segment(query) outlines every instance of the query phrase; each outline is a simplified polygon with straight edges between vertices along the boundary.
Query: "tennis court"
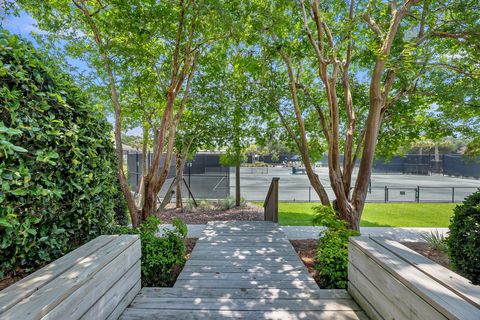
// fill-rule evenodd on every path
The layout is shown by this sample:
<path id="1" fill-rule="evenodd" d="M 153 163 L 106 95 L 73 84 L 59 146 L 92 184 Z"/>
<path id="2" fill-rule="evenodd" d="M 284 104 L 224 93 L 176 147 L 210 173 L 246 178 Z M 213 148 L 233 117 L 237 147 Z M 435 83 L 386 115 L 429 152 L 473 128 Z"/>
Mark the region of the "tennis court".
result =
<path id="1" fill-rule="evenodd" d="M 374 202 L 460 202 L 468 195 L 480 188 L 480 180 L 472 179 L 451 177 L 440 175 L 419 175 L 385 174 L 373 173 L 371 179 L 371 187 L 367 196 L 367 201 Z M 272 177 L 280 177 L 280 188 L 279 195 L 280 201 L 319 201 L 318 197 L 310 185 L 306 174 L 292 174 L 292 168 L 268 167 L 268 173 L 252 173 L 252 168 L 241 168 L 241 196 L 250 201 L 264 201 Z M 333 198 L 333 193 L 330 187 L 327 168 L 316 168 L 316 172 L 325 186 L 330 197 Z M 234 194 L 235 180 L 232 170 L 230 184 L 231 194 Z"/>

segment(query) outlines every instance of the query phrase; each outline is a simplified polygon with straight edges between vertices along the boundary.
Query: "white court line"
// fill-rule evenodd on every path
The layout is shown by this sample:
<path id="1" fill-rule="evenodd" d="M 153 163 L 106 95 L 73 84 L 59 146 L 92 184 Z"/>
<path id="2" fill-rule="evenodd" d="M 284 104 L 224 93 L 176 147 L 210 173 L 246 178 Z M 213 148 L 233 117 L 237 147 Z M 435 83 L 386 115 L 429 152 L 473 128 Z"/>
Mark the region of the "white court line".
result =
<path id="1" fill-rule="evenodd" d="M 225 178 L 226 177 L 222 177 L 218 183 L 214 186 L 213 191 L 215 191 L 220 184 Z"/>

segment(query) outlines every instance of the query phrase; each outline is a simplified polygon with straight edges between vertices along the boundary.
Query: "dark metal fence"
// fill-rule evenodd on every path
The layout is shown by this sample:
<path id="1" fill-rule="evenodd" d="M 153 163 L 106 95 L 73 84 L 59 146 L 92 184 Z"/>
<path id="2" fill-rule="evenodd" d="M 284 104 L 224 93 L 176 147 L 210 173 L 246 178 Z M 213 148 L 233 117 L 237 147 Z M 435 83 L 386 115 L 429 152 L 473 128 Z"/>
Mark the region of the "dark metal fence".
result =
<path id="1" fill-rule="evenodd" d="M 383 187 L 373 187 L 368 190 L 366 202 L 415 202 L 419 203 L 438 202 L 459 202 L 463 201 L 465 197 L 478 190 L 480 188 L 472 187 L 425 187 L 421 186 L 411 187 L 396 187 L 385 186 Z M 290 188 L 280 186 L 279 191 L 279 201 L 286 202 L 319 202 L 320 200 L 318 196 L 312 187 Z M 265 197 L 268 187 L 264 186 L 256 186 L 242 189 L 242 196 L 249 201 L 263 201 Z M 325 188 L 331 199 L 335 196 L 331 188 Z"/>
<path id="2" fill-rule="evenodd" d="M 413 174 L 420 175 L 441 174 L 450 176 L 465 177 L 480 178 L 480 158 L 472 159 L 467 159 L 461 155 L 451 154 L 440 154 L 437 161 L 433 154 L 420 155 L 410 154 L 403 156 L 396 156 L 388 161 L 382 160 L 377 160 L 372 167 L 372 171 L 376 173 L 397 174 Z"/>
<path id="3" fill-rule="evenodd" d="M 230 168 L 221 166 L 219 161 L 220 155 L 217 153 L 198 153 L 191 161 L 187 161 L 183 172 L 184 176 L 184 183 L 182 183 L 182 196 L 188 198 L 189 194 L 186 186 L 188 185 L 194 197 L 200 199 L 223 199 L 230 195 Z M 126 155 L 127 161 L 128 180 L 131 190 L 136 193 L 139 191 L 142 175 L 142 153 L 130 153 Z M 164 197 L 175 176 L 175 157 L 172 157 L 168 174 L 167 179 L 159 193 L 160 198 Z M 150 153 L 147 158 L 147 165 L 150 167 L 153 157 Z M 164 156 L 161 160 L 162 168 L 164 161 Z"/>
<path id="4" fill-rule="evenodd" d="M 443 156 L 443 174 L 445 175 L 463 177 L 467 177 L 480 178 L 480 158 L 474 159 L 467 159 L 459 155 L 447 155 L 447 154 Z"/>

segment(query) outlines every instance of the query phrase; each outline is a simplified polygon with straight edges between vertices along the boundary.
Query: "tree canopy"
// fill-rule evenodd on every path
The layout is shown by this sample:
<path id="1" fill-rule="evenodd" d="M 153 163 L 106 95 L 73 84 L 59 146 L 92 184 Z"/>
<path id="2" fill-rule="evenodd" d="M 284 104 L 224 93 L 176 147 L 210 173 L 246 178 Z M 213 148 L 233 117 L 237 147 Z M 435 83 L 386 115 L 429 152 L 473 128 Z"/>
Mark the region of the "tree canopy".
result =
<path id="1" fill-rule="evenodd" d="M 174 152 L 183 157 L 197 148 L 214 147 L 226 150 L 229 163 L 239 163 L 243 149 L 252 143 L 266 145 L 272 140 L 285 140 L 281 143 L 296 150 L 305 165 L 309 180 L 324 205 L 332 204 L 340 218 L 346 220 L 352 229 L 357 229 L 363 208 L 373 161 L 377 155 L 387 156 L 409 147 L 420 139 L 439 141 L 447 137 L 459 137 L 467 142 L 467 153 L 478 153 L 480 143 L 479 62 L 478 24 L 480 12 L 478 2 L 473 0 L 426 0 L 384 1 L 327 0 L 230 1 L 216 0 L 122 1 L 50 0 L 44 1 L 20 0 L 17 5 L 37 19 L 39 27 L 58 39 L 69 55 L 87 61 L 98 82 L 91 86 L 96 98 L 114 113 L 119 177 L 134 223 L 157 210 L 156 196 L 165 181 L 168 166 L 161 164 L 162 153 L 168 163 Z M 142 197 L 139 207 L 130 194 L 122 167 L 121 132 L 134 127 L 141 127 L 144 153 L 148 145 L 156 152 L 149 172 L 145 171 Z M 331 200 L 311 166 L 326 153 L 328 157 L 330 184 L 336 196 Z M 358 177 L 353 178 L 353 167 L 360 162 Z"/>

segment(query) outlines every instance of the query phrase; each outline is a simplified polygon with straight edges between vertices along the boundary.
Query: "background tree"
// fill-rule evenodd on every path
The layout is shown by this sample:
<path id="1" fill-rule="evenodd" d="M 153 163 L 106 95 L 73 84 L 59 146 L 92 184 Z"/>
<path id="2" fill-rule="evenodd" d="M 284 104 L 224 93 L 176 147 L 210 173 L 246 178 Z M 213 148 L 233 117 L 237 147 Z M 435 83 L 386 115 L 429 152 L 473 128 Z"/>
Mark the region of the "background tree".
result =
<path id="1" fill-rule="evenodd" d="M 379 148 L 388 151 L 398 147 L 398 143 L 407 144 L 427 132 L 436 132 L 437 136 L 450 134 L 454 128 L 431 110 L 433 105 L 444 105 L 445 95 L 429 95 L 427 91 L 434 86 L 441 86 L 448 77 L 468 78 L 478 84 L 478 77 L 473 69 L 477 61 L 473 39 L 477 34 L 474 21 L 478 21 L 477 5 L 472 1 L 462 1 L 460 5 L 449 1 L 436 2 L 408 0 L 401 3 L 372 1 L 350 1 L 347 5 L 342 1 L 329 1 L 325 2 L 301 0 L 297 2 L 281 1 L 266 4 L 258 11 L 263 12 L 260 42 L 264 51 L 261 59 L 267 64 L 269 77 L 260 77 L 270 93 L 269 102 L 297 147 L 304 163 L 310 182 L 324 205 L 330 205 L 329 197 L 311 166 L 313 145 L 326 145 L 328 152 L 329 180 L 335 196 L 333 204 L 340 218 L 347 221 L 350 228 L 358 230 L 378 140 L 382 141 Z M 466 94 L 455 101 L 470 104 L 474 96 Z M 361 162 L 355 182 L 352 175 L 357 158 Z M 469 16 L 460 24 L 459 13 Z M 285 84 L 289 92 L 285 95 Z"/>
<path id="2" fill-rule="evenodd" d="M 41 2 L 24 0 L 20 1 L 23 8 L 37 19 L 39 26 L 66 41 L 71 53 L 88 61 L 95 70 L 98 76 L 103 80 L 113 106 L 115 118 L 115 137 L 118 165 L 119 178 L 134 225 L 156 210 L 156 196 L 165 182 L 172 154 L 176 128 L 180 121 L 183 111 L 189 85 L 193 75 L 195 57 L 201 50 L 205 50 L 213 42 L 226 37 L 230 32 L 229 24 L 234 21 L 228 6 L 222 1 L 211 2 L 187 0 L 156 2 L 132 1 L 126 2 L 118 0 L 109 2 L 108 7 L 101 1 L 70 0 Z M 138 208 L 128 187 L 123 167 L 123 159 L 121 138 L 122 124 L 122 113 L 126 109 L 119 82 L 129 74 L 146 75 L 139 77 L 143 80 L 154 75 L 156 79 L 155 91 L 145 91 L 145 95 L 153 92 L 158 96 L 162 97 L 160 121 L 152 130 L 155 137 L 154 154 L 151 166 L 144 179 L 142 207 Z"/>
<path id="3" fill-rule="evenodd" d="M 255 129 L 260 126 L 253 107 L 256 97 L 256 84 L 252 74 L 258 67 L 257 62 L 253 57 L 249 50 L 238 43 L 230 52 L 228 65 L 225 67 L 224 76 L 219 85 L 220 90 L 217 95 L 218 104 L 222 104 L 226 106 L 226 111 L 223 118 L 227 142 L 225 152 L 221 159 L 222 165 L 231 165 L 235 166 L 235 205 L 240 206 L 241 201 L 240 178 L 240 167 L 242 163 L 246 161 L 245 149 L 250 145 Z"/>

